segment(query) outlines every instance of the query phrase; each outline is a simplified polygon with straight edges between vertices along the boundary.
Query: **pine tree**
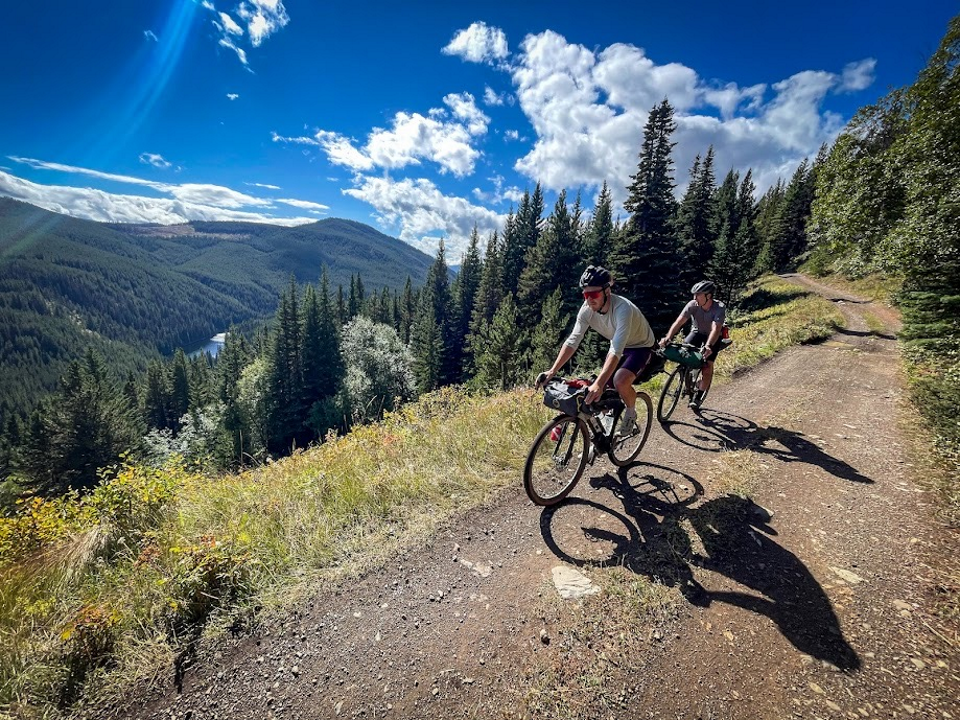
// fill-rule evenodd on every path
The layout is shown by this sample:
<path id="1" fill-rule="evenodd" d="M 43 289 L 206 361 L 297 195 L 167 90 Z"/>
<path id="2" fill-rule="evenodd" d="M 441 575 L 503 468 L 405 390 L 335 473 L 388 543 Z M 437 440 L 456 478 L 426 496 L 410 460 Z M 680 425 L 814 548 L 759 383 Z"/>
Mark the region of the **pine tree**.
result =
<path id="1" fill-rule="evenodd" d="M 218 354 L 216 371 L 217 379 L 217 395 L 224 408 L 222 422 L 224 429 L 229 435 L 233 443 L 233 456 L 240 465 L 245 454 L 250 452 L 251 430 L 250 419 L 246 415 L 240 401 L 239 384 L 244 370 L 252 360 L 251 353 L 243 336 L 236 328 L 230 327 L 226 333 L 223 346 Z"/>
<path id="2" fill-rule="evenodd" d="M 401 296 L 399 301 L 398 324 L 398 335 L 403 343 L 409 345 L 410 341 L 411 329 L 416 313 L 417 298 L 413 290 L 411 278 L 408 276 Z"/>
<path id="3" fill-rule="evenodd" d="M 425 284 L 421 291 L 416 316 L 411 333 L 411 348 L 414 358 L 418 387 L 423 393 L 456 380 L 456 369 L 453 364 L 449 341 L 451 302 L 448 268 L 445 259 L 445 246 L 441 240 L 435 261 L 428 272 Z"/>
<path id="4" fill-rule="evenodd" d="M 273 452 L 288 452 L 302 432 L 307 409 L 303 405 L 302 328 L 295 278 L 291 277 L 288 291 L 281 296 L 267 362 L 268 448 Z"/>
<path id="5" fill-rule="evenodd" d="M 304 296 L 303 311 L 304 324 L 302 353 L 304 405 L 306 415 L 304 436 L 300 440 L 301 444 L 318 437 L 323 438 L 328 430 L 339 425 L 339 411 L 336 407 L 335 399 L 344 382 L 345 365 L 341 354 L 339 330 L 329 292 L 329 281 L 326 268 L 323 269 L 319 292 L 308 286 Z"/>
<path id="6" fill-rule="evenodd" d="M 102 358 L 89 350 L 82 361 L 73 361 L 62 379 L 59 391 L 52 401 L 42 403 L 31 417 L 23 450 L 19 454 L 19 471 L 29 479 L 31 488 L 40 495 L 55 495 L 70 489 L 89 490 L 97 484 L 100 470 L 117 462 L 122 453 L 138 449 L 144 428 L 116 384 L 108 375 Z"/>
<path id="7" fill-rule="evenodd" d="M 664 101 L 652 110 L 645 127 L 637 174 L 633 175 L 625 207 L 632 214 L 623 231 L 614 241 L 609 260 L 617 284 L 616 291 L 634 301 L 641 309 L 656 332 L 662 333 L 676 316 L 678 304 L 683 296 L 679 282 L 681 267 L 677 240 L 673 223 L 676 204 L 673 194 L 673 169 L 671 136 L 676 127 L 673 117 L 673 110 L 668 101 Z"/>
<path id="8" fill-rule="evenodd" d="M 538 182 L 533 194 L 525 193 L 519 206 L 515 221 L 511 224 L 509 216 L 504 232 L 502 279 L 505 287 L 512 292 L 516 290 L 526 262 L 527 253 L 537 242 L 541 233 L 544 202 L 541 186 Z"/>
<path id="9" fill-rule="evenodd" d="M 471 332 L 475 332 L 481 322 L 491 322 L 494 315 L 504 295 L 504 288 L 502 278 L 502 246 L 495 230 L 488 239 L 482 265 L 481 277 L 470 327 Z"/>
<path id="10" fill-rule="evenodd" d="M 591 219 L 586 230 L 582 247 L 582 264 L 584 268 L 589 264 L 605 266 L 607 262 L 607 253 L 614 235 L 614 225 L 612 215 L 612 197 L 606 181 L 604 181 Z"/>
<path id="11" fill-rule="evenodd" d="M 179 432 L 183 418 L 191 407 L 190 388 L 189 376 L 186 357 L 182 349 L 178 348 L 175 353 L 170 366 L 168 386 L 170 390 L 168 398 L 169 403 L 166 414 L 175 433 Z"/>
<path id="12" fill-rule="evenodd" d="M 467 251 L 461 261 L 460 270 L 454 283 L 453 293 L 455 309 L 454 321 L 451 326 L 451 340 L 450 345 L 453 355 L 452 361 L 456 369 L 455 383 L 466 381 L 467 352 L 466 341 L 481 279 L 482 266 L 479 254 L 479 231 L 475 224 L 472 232 Z"/>
<path id="13" fill-rule="evenodd" d="M 423 293 L 418 307 L 417 318 L 411 330 L 411 339 L 410 346 L 413 357 L 413 370 L 417 388 L 421 392 L 429 392 L 439 387 L 442 379 L 444 354 L 444 343 L 440 325 L 437 321 L 433 303 L 424 299 L 425 293 Z"/>
<path id="14" fill-rule="evenodd" d="M 490 323 L 483 323 L 477 334 L 470 337 L 471 349 L 477 369 L 477 380 L 483 386 L 505 390 L 521 382 L 525 370 L 526 338 L 518 324 L 518 312 L 512 292 L 505 297 Z"/>
<path id="15" fill-rule="evenodd" d="M 168 417 L 168 410 L 170 403 L 168 397 L 169 393 L 167 379 L 163 367 L 159 361 L 153 361 L 147 366 L 146 382 L 143 405 L 143 415 L 148 427 L 162 430 L 171 428 L 172 426 Z"/>
<path id="16" fill-rule="evenodd" d="M 711 262 L 718 235 L 718 228 L 716 224 L 716 195 L 717 191 L 713 167 L 713 148 L 711 145 L 703 161 L 698 155 L 691 170 L 690 183 L 679 208 L 677 219 L 677 231 L 681 248 L 683 271 L 682 284 L 685 288 L 693 285 L 700 278 L 704 276 Z"/>
<path id="17" fill-rule="evenodd" d="M 572 220 L 566 205 L 566 191 L 562 190 L 559 194 L 555 207 L 536 243 L 527 253 L 525 266 L 520 277 L 517 295 L 517 303 L 521 319 L 521 326 L 532 328 L 539 316 L 542 303 L 555 289 L 560 288 L 563 294 L 567 310 L 575 298 L 571 291 L 576 284 L 575 274 L 580 267 L 576 238 L 573 231 Z"/>
<path id="18" fill-rule="evenodd" d="M 762 250 L 759 263 L 763 270 L 778 272 L 795 269 L 799 255 L 807 248 L 806 224 L 811 212 L 814 190 L 810 165 L 808 160 L 804 160 L 796 170 L 785 192 L 783 203 L 776 230 Z"/>
<path id="19" fill-rule="evenodd" d="M 531 339 L 531 367 L 538 371 L 550 367 L 555 359 L 561 343 L 564 338 L 564 331 L 567 324 L 568 314 L 564 312 L 563 294 L 559 286 L 543 303 L 539 321 L 533 331 Z"/>

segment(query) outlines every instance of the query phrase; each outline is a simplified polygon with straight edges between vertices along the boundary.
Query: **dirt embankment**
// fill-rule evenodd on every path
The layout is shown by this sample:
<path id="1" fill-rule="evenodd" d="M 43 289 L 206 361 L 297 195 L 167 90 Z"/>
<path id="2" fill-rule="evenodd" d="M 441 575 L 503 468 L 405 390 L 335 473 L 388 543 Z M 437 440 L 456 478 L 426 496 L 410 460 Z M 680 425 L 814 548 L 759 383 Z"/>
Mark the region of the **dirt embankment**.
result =
<path id="1" fill-rule="evenodd" d="M 714 718 L 960 718 L 960 656 L 957 623 L 942 612 L 959 576 L 957 536 L 934 522 L 926 495 L 917 488 L 898 424 L 901 391 L 896 344 L 897 317 L 887 309 L 796 277 L 797 281 L 837 301 L 848 327 L 823 344 L 794 348 L 713 392 L 700 416 L 680 407 L 670 425 L 655 428 L 638 464 L 622 472 L 599 459 L 567 501 L 551 511 L 535 508 L 517 488 L 438 534 L 429 544 L 344 587 L 323 591 L 301 609 L 252 636 L 222 642 L 167 684 L 108 714 L 137 718 L 445 718 L 451 717 Z M 556 567 L 575 567 L 601 590 L 580 600 L 560 599 L 552 578 Z M 728 493 L 739 486 L 750 490 L 754 503 Z"/>

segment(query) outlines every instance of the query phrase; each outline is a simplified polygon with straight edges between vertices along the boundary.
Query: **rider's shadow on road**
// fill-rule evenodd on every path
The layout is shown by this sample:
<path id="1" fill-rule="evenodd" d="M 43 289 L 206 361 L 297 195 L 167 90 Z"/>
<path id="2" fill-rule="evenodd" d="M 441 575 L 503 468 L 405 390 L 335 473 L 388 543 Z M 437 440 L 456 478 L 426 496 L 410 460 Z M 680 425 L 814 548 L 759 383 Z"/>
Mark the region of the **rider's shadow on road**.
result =
<path id="1" fill-rule="evenodd" d="M 742 450 L 747 449 L 772 456 L 780 461 L 789 463 L 798 462 L 816 466 L 842 479 L 867 484 L 873 484 L 874 480 L 862 474 L 846 462 L 835 457 L 824 451 L 822 447 L 810 440 L 802 433 L 775 426 L 760 427 L 755 423 L 740 416 L 714 410 L 704 410 L 702 417 L 717 434 L 725 438 L 729 443 L 728 449 Z"/>
<path id="2" fill-rule="evenodd" d="M 660 465 L 640 464 L 619 472 L 617 477 L 607 474 L 592 480 L 593 487 L 610 489 L 622 505 L 622 512 L 590 500 L 574 498 L 542 512 L 540 529 L 547 545 L 557 557 L 579 567 L 618 565 L 679 590 L 691 604 L 706 605 L 713 601 L 725 602 L 769 617 L 791 643 L 801 651 L 843 669 L 859 668 L 858 656 L 843 638 L 837 619 L 821 586 L 798 558 L 768 537 L 775 534 L 761 508 L 743 498 L 726 496 L 689 508 L 702 494 L 702 487 L 691 477 Z M 729 578 L 752 591 L 707 591 L 696 579 L 692 567 L 700 567 Z M 672 492 L 680 486 L 694 489 L 680 493 Z"/>
<path id="3" fill-rule="evenodd" d="M 839 478 L 872 485 L 873 480 L 863 475 L 849 464 L 831 455 L 801 433 L 774 426 L 760 427 L 754 422 L 741 416 L 711 409 L 704 409 L 696 422 L 675 421 L 662 424 L 664 432 L 675 441 L 702 451 L 717 452 L 736 450 L 747 450 L 770 455 L 779 460 L 788 463 L 799 462 L 817 466 Z"/>

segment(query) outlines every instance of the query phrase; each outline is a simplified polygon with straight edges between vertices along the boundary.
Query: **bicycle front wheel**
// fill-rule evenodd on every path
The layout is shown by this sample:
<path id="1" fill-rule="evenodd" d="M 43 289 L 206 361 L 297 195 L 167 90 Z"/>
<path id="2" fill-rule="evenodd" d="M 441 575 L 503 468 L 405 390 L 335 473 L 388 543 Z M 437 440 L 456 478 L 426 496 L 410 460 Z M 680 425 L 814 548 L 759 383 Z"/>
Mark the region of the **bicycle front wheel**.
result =
<path id="1" fill-rule="evenodd" d="M 609 455 L 612 462 L 619 467 L 623 467 L 632 463 L 639 454 L 648 438 L 651 428 L 653 411 L 651 398 L 647 393 L 640 391 L 637 395 L 636 409 L 637 413 L 636 422 L 636 428 L 625 434 L 620 428 L 623 410 L 618 411 L 612 428 Z"/>
<path id="2" fill-rule="evenodd" d="M 669 375 L 664 385 L 658 402 L 657 413 L 658 421 L 662 423 L 667 421 L 674 411 L 684 391 L 686 368 L 683 366 L 678 366 Z"/>
<path id="3" fill-rule="evenodd" d="M 587 463 L 591 444 L 585 423 L 578 418 L 567 415 L 560 415 L 547 423 L 538 433 L 529 452 L 524 469 L 524 487 L 531 500 L 538 505 L 547 506 L 557 504 L 570 493 L 581 476 Z"/>

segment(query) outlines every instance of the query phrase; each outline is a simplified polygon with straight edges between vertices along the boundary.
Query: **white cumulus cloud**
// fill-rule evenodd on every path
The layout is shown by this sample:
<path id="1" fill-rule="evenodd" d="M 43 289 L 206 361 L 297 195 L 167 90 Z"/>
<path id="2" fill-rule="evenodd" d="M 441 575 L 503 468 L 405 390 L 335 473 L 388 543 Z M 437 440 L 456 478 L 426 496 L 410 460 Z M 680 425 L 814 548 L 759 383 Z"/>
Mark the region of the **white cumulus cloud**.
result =
<path id="1" fill-rule="evenodd" d="M 471 232 L 476 225 L 482 237 L 501 228 L 506 217 L 481 206 L 473 204 L 463 198 L 445 195 L 428 179 L 407 179 L 396 181 L 387 178 L 367 177 L 360 180 L 356 187 L 344 190 L 344 194 L 368 203 L 374 208 L 377 219 L 387 227 L 399 228 L 399 238 L 429 254 L 435 254 L 441 238 L 445 239 L 449 259 L 455 264 L 466 250 Z"/>
<path id="2" fill-rule="evenodd" d="M 872 81 L 874 60 L 850 63 L 841 74 L 824 71 L 804 71 L 773 84 L 742 87 L 733 82 L 704 81 L 695 70 L 678 63 L 659 64 L 636 46 L 620 43 L 596 50 L 572 43 L 551 30 L 525 37 L 513 59 L 511 74 L 519 104 L 537 134 L 532 148 L 514 164 L 519 172 L 553 190 L 583 186 L 599 187 L 606 179 L 618 204 L 626 198 L 624 188 L 635 168 L 649 110 L 666 97 L 674 109 L 677 126 L 673 159 L 681 186 L 694 157 L 714 145 L 718 174 L 732 167 L 744 170 L 752 167 L 759 189 L 785 167 L 795 168 L 800 161 L 815 154 L 822 143 L 831 141 L 841 127 L 841 118 L 822 109 L 827 94 L 865 88 Z"/>
<path id="3" fill-rule="evenodd" d="M 274 132 L 273 141 L 314 145 L 324 152 L 331 163 L 349 168 L 355 171 L 369 171 L 376 167 L 388 170 L 398 169 L 428 161 L 438 164 L 441 173 L 451 173 L 459 178 L 472 173 L 481 152 L 474 147 L 475 138 L 486 134 L 489 119 L 476 105 L 474 97 L 468 93 L 446 95 L 443 100 L 447 108 L 433 108 L 425 115 L 418 113 L 400 112 L 395 115 L 390 128 L 373 128 L 362 147 L 356 147 L 353 140 L 334 131 L 318 130 L 313 137 L 284 137 Z"/>
<path id="4" fill-rule="evenodd" d="M 466 61 L 478 63 L 482 62 L 492 64 L 505 59 L 509 54 L 508 42 L 505 34 L 501 29 L 491 27 L 482 22 L 474 22 L 468 28 L 458 31 L 448 45 L 442 49 L 443 54 L 457 56 Z"/>

